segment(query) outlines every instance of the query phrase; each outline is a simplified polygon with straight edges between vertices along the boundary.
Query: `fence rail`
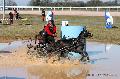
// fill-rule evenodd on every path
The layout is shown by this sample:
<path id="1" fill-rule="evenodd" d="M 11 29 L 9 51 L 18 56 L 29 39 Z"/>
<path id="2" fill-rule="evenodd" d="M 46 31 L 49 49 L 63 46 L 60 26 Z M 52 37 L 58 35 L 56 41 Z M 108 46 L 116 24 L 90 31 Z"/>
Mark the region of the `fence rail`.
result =
<path id="1" fill-rule="evenodd" d="M 41 9 L 45 8 L 47 10 L 51 9 L 55 10 L 59 10 L 63 11 L 66 10 L 70 11 L 74 10 L 78 10 L 91 11 L 89 10 L 94 11 L 101 11 L 107 9 L 110 11 L 118 11 L 116 12 L 120 11 L 120 6 L 113 6 L 99 7 L 48 7 L 34 6 L 5 6 L 5 9 L 8 10 L 13 10 L 11 9 L 16 8 L 18 10 L 31 10 L 32 11 L 36 10 L 41 11 Z M 0 6 L 0 10 L 4 9 L 3 8 L 3 6 Z"/>

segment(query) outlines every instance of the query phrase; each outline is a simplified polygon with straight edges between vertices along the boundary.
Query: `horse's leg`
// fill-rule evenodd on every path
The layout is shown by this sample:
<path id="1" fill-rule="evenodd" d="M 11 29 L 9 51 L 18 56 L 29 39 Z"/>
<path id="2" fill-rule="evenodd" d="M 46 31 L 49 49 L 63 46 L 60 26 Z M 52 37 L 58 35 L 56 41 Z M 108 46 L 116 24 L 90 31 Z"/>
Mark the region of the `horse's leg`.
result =
<path id="1" fill-rule="evenodd" d="M 60 57 L 64 57 L 64 52 L 60 52 Z"/>
<path id="2" fill-rule="evenodd" d="M 84 50 L 84 47 L 83 46 L 79 46 L 78 48 L 77 46 L 76 52 L 77 52 L 82 56 L 80 60 L 83 61 L 84 61 L 84 60 L 87 56 L 87 61 L 89 58 L 87 52 L 84 52 L 83 48 Z"/>
<path id="3" fill-rule="evenodd" d="M 83 61 L 85 57 L 83 53 L 84 52 L 80 52 L 78 53 L 82 56 L 80 60 Z"/>
<path id="4" fill-rule="evenodd" d="M 35 35 L 35 44 L 36 44 L 38 36 L 39 35 Z"/>
<path id="5" fill-rule="evenodd" d="M 82 56 L 81 60 L 88 61 L 90 60 L 87 52 L 83 52 L 81 53 L 83 57 Z"/>

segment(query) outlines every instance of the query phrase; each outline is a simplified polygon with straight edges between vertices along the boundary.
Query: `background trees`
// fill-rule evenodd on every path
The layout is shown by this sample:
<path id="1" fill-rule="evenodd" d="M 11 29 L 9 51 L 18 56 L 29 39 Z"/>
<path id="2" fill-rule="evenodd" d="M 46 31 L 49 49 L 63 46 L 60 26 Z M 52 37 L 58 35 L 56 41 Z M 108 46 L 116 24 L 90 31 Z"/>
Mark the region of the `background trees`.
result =
<path id="1" fill-rule="evenodd" d="M 15 1 L 11 0 L 6 0 L 5 4 L 6 2 L 6 6 L 17 6 L 17 3 Z"/>
<path id="2" fill-rule="evenodd" d="M 7 6 L 17 6 L 17 3 L 13 0 L 5 0 L 6 7 Z M 4 5 L 3 4 L 3 0 L 0 0 L 0 6 Z"/>
<path id="3" fill-rule="evenodd" d="M 74 7 L 78 7 L 91 6 L 116 6 L 120 5 L 118 2 L 118 0 L 104 2 L 100 0 L 91 0 L 87 2 L 80 1 L 68 0 L 56 0 L 55 2 L 52 0 L 31 0 L 29 3 L 29 5 L 36 6 L 54 6 L 58 7 L 56 6 L 63 7 L 61 6 L 67 7 L 71 7 L 69 6 Z"/>

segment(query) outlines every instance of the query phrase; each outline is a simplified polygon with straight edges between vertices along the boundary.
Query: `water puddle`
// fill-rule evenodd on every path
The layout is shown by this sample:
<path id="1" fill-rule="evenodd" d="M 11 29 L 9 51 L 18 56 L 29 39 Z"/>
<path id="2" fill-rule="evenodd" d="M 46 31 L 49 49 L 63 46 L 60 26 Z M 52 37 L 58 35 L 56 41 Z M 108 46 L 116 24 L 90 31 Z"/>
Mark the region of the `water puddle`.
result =
<path id="1" fill-rule="evenodd" d="M 27 75 L 25 69 L 23 68 L 0 68 L 0 79 L 27 79 Z"/>
<path id="2" fill-rule="evenodd" d="M 31 67 L 28 69 L 29 73 L 30 74 L 35 76 L 39 78 L 37 79 L 59 79 L 57 78 L 62 79 L 67 79 L 74 78 L 72 79 L 77 78 L 79 79 L 80 77 L 84 79 L 85 77 L 86 76 L 82 77 L 83 73 L 84 75 L 88 73 L 87 69 L 84 69 L 84 70 L 79 67 L 76 66 L 74 67 L 71 66 L 71 67 L 67 65 L 63 65 L 57 66 L 50 65 L 46 66 L 39 66 Z"/>
<path id="3" fill-rule="evenodd" d="M 86 78 L 81 76 L 88 73 L 87 69 L 81 69 L 80 67 L 76 66 L 72 67 L 71 65 L 71 67 L 67 65 L 62 66 L 64 65 L 59 66 L 51 65 L 42 65 L 38 66 L 33 66 L 25 68 L 0 68 L 0 79 L 57 79 L 57 78 L 62 79 L 77 78 L 81 78 L 79 77 Z"/>
<path id="4" fill-rule="evenodd" d="M 88 69 L 86 69 L 87 67 L 82 65 L 83 66 L 72 66 L 68 64 L 69 65 L 47 65 L 33 66 L 29 67 L 15 68 L 8 68 L 4 67 L 0 68 L 0 79 L 59 79 L 70 79 L 71 76 L 74 79 L 120 79 L 120 62 L 119 64 L 120 56 L 120 47 L 119 45 L 109 44 L 104 44 L 92 42 L 87 42 L 87 51 L 90 57 L 90 63 L 89 62 L 88 65 L 89 67 L 89 64 L 92 65 L 92 68 Z M 11 51 L 12 50 L 20 47 L 26 45 L 26 42 L 20 41 L 15 41 L 10 44 L 6 43 L 0 43 L 0 55 L 3 51 L 3 53 L 10 53 Z M 76 54 L 73 58 L 78 58 L 81 56 Z M 72 51 L 71 53 L 73 54 Z"/>
<path id="5" fill-rule="evenodd" d="M 119 64 L 120 56 L 119 58 L 120 54 L 120 47 L 119 45 L 109 44 L 93 43 L 87 43 L 87 50 L 91 60 L 91 62 L 89 63 L 93 64 L 94 68 L 93 66 L 93 69 L 90 69 L 89 76 L 88 75 L 87 79 L 119 79 L 120 77 L 120 70 L 119 66 L 120 68 L 120 62 Z"/>
<path id="6" fill-rule="evenodd" d="M 16 41 L 9 43 L 0 43 L 0 50 L 4 50 L 7 51 L 8 50 L 9 51 L 13 49 L 20 48 L 18 47 L 25 46 L 27 43 L 27 41 L 23 41 L 19 40 L 21 41 Z"/>

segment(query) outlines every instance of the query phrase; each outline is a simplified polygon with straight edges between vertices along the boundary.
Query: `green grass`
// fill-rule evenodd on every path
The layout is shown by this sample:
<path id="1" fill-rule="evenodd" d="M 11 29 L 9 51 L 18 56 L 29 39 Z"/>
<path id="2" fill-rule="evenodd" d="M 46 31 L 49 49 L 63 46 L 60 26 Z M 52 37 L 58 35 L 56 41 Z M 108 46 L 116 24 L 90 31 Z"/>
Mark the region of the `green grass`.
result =
<path id="1" fill-rule="evenodd" d="M 57 27 L 57 33 L 58 37 L 60 36 L 60 32 L 61 22 L 63 20 L 67 20 L 69 21 L 69 25 L 74 25 L 81 26 L 79 25 L 86 26 L 89 31 L 93 34 L 93 37 L 89 39 L 88 40 L 104 42 L 120 44 L 120 22 L 119 24 L 120 20 L 119 21 L 120 17 L 113 17 L 114 19 L 114 26 L 117 26 L 118 28 L 109 29 L 105 29 L 104 27 L 105 25 L 104 21 L 104 17 L 96 16 L 55 16 L 55 23 Z M 0 25 L 0 41 L 2 41 L 7 39 L 8 40 L 15 40 L 19 38 L 22 39 L 34 38 L 35 34 L 36 34 L 41 30 L 42 30 L 44 26 L 46 23 L 47 22 L 42 22 L 41 20 L 41 16 L 37 15 L 23 15 L 21 16 L 28 19 L 26 20 L 18 21 L 14 21 L 14 24 L 12 25 Z M 27 25 L 30 24 L 32 25 Z"/>

